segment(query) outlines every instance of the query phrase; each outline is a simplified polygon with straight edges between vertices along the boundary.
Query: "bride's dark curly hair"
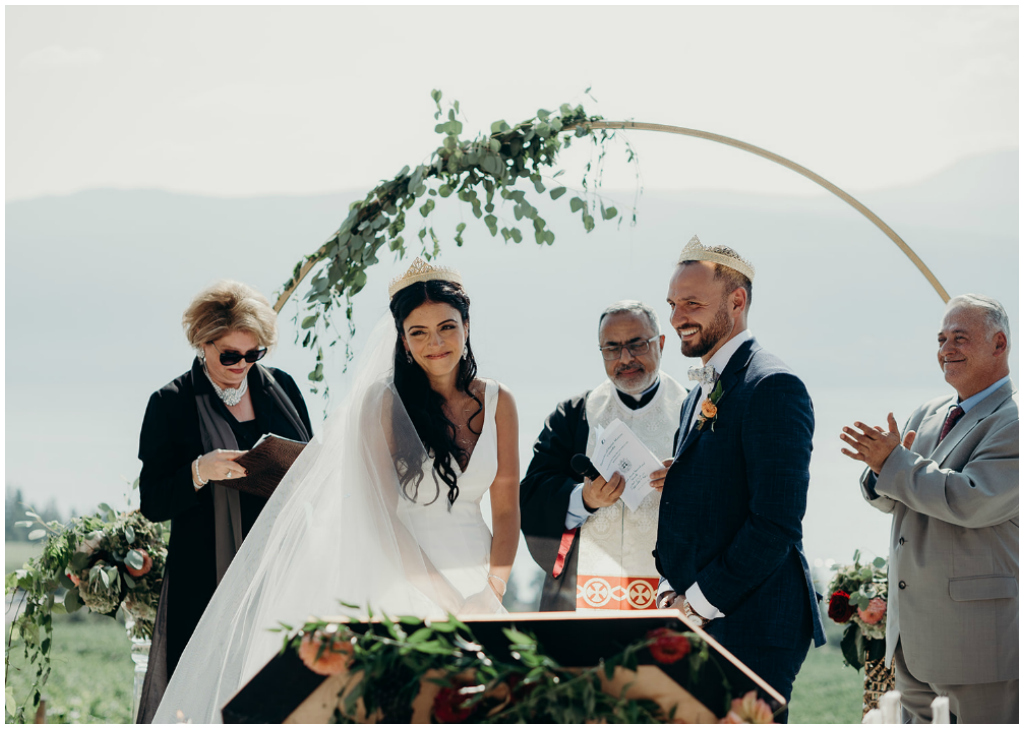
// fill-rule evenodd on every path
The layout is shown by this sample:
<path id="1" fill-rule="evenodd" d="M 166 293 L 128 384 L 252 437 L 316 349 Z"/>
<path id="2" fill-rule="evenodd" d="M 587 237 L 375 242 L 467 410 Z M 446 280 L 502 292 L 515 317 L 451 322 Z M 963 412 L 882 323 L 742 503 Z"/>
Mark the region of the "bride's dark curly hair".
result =
<path id="1" fill-rule="evenodd" d="M 404 321 L 415 309 L 428 302 L 448 304 L 460 312 L 464 325 L 468 324 L 470 299 L 458 283 L 439 280 L 417 282 L 397 292 L 391 301 L 390 308 L 397 330 L 394 367 L 394 383 L 402 403 L 395 402 L 395 407 L 404 406 L 426 451 L 434 460 L 433 477 L 437 491 L 429 503 L 436 501 L 440 494 L 439 478 L 447 485 L 449 509 L 460 493 L 452 461 L 464 460 L 466 452 L 456 441 L 456 426 L 443 412 L 444 397 L 432 389 L 425 371 L 414 361 L 408 361 L 403 343 Z M 420 453 L 399 452 L 393 454 L 404 496 L 415 502 L 424 474 Z M 457 389 L 470 395 L 479 407 L 468 420 L 466 426 L 483 408 L 483 402 L 468 389 L 477 374 L 477 365 L 468 336 L 466 346 L 468 353 L 464 360 L 460 355 L 456 383 Z"/>

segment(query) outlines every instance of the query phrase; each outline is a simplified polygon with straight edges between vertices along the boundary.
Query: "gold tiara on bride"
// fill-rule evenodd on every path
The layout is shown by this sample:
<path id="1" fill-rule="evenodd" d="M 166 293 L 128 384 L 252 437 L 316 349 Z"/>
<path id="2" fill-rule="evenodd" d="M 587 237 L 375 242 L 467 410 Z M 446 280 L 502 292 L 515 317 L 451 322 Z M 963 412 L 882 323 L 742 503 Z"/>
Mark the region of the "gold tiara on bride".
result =
<path id="1" fill-rule="evenodd" d="M 462 278 L 458 271 L 452 268 L 441 266 L 435 266 L 427 262 L 421 257 L 417 257 L 412 263 L 407 272 L 402 276 L 392 279 L 388 286 L 389 298 L 393 299 L 397 292 L 415 283 L 423 281 L 438 280 L 446 281 L 462 285 Z"/>

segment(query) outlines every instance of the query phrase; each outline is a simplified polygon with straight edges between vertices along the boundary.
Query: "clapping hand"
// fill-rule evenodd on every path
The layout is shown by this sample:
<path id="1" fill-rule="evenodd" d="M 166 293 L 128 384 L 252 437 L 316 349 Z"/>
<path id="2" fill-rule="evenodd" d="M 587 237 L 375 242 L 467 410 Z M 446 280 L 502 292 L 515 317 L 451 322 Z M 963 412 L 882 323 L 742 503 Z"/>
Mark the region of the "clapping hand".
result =
<path id="1" fill-rule="evenodd" d="M 853 451 L 842 447 L 841 452 L 852 459 L 864 462 L 877 476 L 890 454 L 899 446 L 909 449 L 915 440 L 916 435 L 915 431 L 909 431 L 901 438 L 894 415 L 890 412 L 888 416 L 888 432 L 880 426 L 870 427 L 859 421 L 854 422 L 854 428 L 844 427 L 840 438 L 853 448 Z"/>

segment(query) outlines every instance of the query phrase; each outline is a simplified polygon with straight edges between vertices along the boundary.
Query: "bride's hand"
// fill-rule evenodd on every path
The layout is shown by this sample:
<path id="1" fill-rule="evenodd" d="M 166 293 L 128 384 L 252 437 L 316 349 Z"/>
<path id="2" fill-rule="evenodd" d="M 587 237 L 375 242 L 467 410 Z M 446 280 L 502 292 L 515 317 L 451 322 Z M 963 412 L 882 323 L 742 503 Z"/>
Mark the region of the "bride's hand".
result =
<path id="1" fill-rule="evenodd" d="M 494 614 L 502 611 L 502 605 L 495 592 L 489 585 L 482 590 L 468 597 L 458 612 L 459 615 L 473 615 Z"/>

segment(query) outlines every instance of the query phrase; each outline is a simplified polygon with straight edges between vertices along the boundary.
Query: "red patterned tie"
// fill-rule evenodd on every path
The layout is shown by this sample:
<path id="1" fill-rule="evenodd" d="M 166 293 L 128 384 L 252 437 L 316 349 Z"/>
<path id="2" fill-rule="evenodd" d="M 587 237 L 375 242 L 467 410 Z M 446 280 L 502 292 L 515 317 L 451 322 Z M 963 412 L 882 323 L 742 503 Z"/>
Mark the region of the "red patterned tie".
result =
<path id="1" fill-rule="evenodd" d="M 949 413 L 940 434 L 939 441 L 940 442 L 944 439 L 960 419 L 965 415 L 965 411 L 957 404 Z"/>

